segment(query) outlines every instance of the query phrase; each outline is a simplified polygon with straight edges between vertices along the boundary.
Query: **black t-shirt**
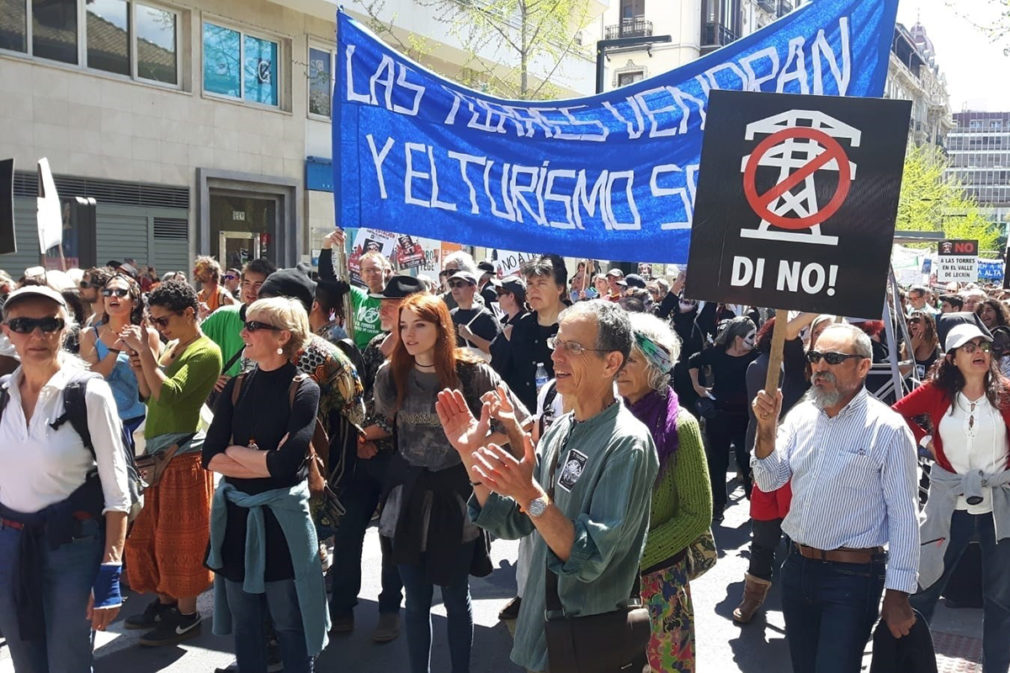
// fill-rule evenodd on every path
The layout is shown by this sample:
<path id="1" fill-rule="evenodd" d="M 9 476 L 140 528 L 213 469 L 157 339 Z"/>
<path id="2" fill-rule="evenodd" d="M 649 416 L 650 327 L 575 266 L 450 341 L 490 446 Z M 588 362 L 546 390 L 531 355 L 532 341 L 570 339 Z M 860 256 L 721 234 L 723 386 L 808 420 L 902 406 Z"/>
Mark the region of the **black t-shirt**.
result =
<path id="1" fill-rule="evenodd" d="M 730 356 L 725 349 L 717 346 L 697 353 L 689 359 L 689 368 L 702 370 L 706 365 L 711 366 L 712 378 L 712 393 L 716 399 L 716 407 L 727 412 L 746 413 L 749 402 L 746 391 L 746 373 L 748 365 L 758 356 L 757 350 L 742 356 Z M 698 381 L 702 381 L 701 372 Z"/>
<path id="2" fill-rule="evenodd" d="M 486 308 L 477 306 L 470 309 L 463 309 L 458 306 L 450 311 L 454 323 L 457 327 L 457 346 L 475 346 L 458 335 L 458 325 L 468 325 L 470 329 L 476 336 L 489 341 L 493 341 L 500 331 L 500 326 L 494 315 Z"/>
<path id="3" fill-rule="evenodd" d="M 514 323 L 511 339 L 506 339 L 503 333 L 492 342 L 491 351 L 492 358 L 491 365 L 528 409 L 537 409 L 537 393 L 535 382 L 537 363 L 543 363 L 549 379 L 554 378 L 553 363 L 551 359 L 552 352 L 547 343 L 548 338 L 557 335 L 558 323 L 545 326 L 539 325 L 536 312 L 523 314 Z"/>
<path id="4" fill-rule="evenodd" d="M 276 370 L 266 372 L 257 368 L 245 376 L 237 404 L 232 407 L 232 392 L 237 378 L 231 379 L 218 397 L 214 418 L 204 443 L 202 460 L 205 469 L 213 457 L 224 452 L 230 444 L 248 446 L 253 439 L 260 450 L 268 451 L 267 464 L 271 477 L 249 479 L 229 477 L 223 478 L 241 491 L 252 495 L 279 488 L 290 488 L 306 478 L 307 470 L 304 459 L 314 431 L 319 398 L 319 386 L 310 379 L 303 381 L 296 393 L 293 405 L 289 400 L 290 385 L 297 372 L 295 365 L 288 364 Z M 229 502 L 227 521 L 222 551 L 223 567 L 215 570 L 229 580 L 243 582 L 247 516 L 248 510 Z M 268 508 L 264 509 L 266 561 L 265 581 L 275 581 L 294 578 L 293 567 L 284 534 L 272 512 Z M 285 434 L 289 438 L 278 448 Z"/>

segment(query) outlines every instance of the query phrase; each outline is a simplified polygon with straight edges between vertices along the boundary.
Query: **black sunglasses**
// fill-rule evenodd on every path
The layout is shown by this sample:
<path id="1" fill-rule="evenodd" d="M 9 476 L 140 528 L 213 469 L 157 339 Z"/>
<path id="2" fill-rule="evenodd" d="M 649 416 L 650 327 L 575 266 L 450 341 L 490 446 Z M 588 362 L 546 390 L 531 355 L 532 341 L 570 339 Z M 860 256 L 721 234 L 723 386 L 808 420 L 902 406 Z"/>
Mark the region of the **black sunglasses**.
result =
<path id="1" fill-rule="evenodd" d="M 86 289 L 94 287 L 96 288 L 101 286 L 95 283 L 82 280 L 79 284 L 80 289 Z"/>
<path id="2" fill-rule="evenodd" d="M 465 281 L 452 281 L 448 284 L 450 288 L 459 288 L 466 287 L 471 284 Z"/>
<path id="3" fill-rule="evenodd" d="M 156 327 L 163 329 L 167 327 L 170 321 L 171 316 L 160 317 L 156 317 L 152 315 L 148 315 L 149 319 Z"/>
<path id="4" fill-rule="evenodd" d="M 261 330 L 279 331 L 281 328 L 264 322 L 256 321 L 246 321 L 244 324 L 245 329 L 249 332 L 255 332 Z"/>
<path id="5" fill-rule="evenodd" d="M 806 353 L 806 358 L 810 363 L 815 364 L 819 362 L 822 358 L 830 365 L 837 365 L 851 358 L 864 358 L 864 356 L 857 354 L 851 354 L 832 352 L 822 352 L 811 350 Z"/>
<path id="6" fill-rule="evenodd" d="M 115 296 L 120 298 L 124 298 L 130 295 L 130 291 L 128 289 L 118 288 L 106 288 L 102 290 L 102 296 L 108 297 Z"/>
<path id="7" fill-rule="evenodd" d="M 47 334 L 56 332 L 64 328 L 65 322 L 62 318 L 56 317 L 37 318 L 19 317 L 6 321 L 6 323 L 13 332 L 20 334 L 31 334 L 37 328 Z"/>

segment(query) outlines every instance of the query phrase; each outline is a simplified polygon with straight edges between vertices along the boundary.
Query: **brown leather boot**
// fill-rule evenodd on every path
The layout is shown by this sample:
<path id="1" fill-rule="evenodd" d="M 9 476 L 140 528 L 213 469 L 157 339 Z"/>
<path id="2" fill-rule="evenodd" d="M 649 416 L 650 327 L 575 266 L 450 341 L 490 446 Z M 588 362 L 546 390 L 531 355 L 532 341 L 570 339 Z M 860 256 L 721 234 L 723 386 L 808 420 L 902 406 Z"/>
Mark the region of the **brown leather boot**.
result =
<path id="1" fill-rule="evenodd" d="M 733 612 L 733 621 L 740 624 L 749 623 L 766 598 L 768 592 L 772 585 L 771 581 L 762 579 L 745 572 L 745 584 L 743 598 L 740 604 Z"/>

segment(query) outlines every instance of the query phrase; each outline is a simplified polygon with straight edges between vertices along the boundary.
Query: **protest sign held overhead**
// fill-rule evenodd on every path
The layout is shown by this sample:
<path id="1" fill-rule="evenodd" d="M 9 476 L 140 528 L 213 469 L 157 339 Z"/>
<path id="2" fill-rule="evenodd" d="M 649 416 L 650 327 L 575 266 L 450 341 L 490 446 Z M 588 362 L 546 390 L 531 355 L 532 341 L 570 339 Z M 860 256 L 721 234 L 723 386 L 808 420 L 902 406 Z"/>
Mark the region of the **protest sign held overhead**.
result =
<path id="1" fill-rule="evenodd" d="M 592 98 L 537 103 L 497 99 L 446 80 L 392 50 L 345 13 L 338 13 L 337 78 L 333 98 L 334 196 L 338 222 L 344 227 L 385 226 L 407 234 L 508 250 L 545 250 L 576 257 L 667 263 L 686 263 L 709 94 L 724 89 L 849 96 L 880 96 L 883 92 L 898 0 L 821 0 L 802 6 L 772 24 L 682 67 Z"/>
<path id="2" fill-rule="evenodd" d="M 714 91 L 711 96 L 694 219 L 686 292 L 691 298 L 862 317 L 879 317 L 891 251 L 911 106 L 910 101 L 803 96 Z"/>
<path id="3" fill-rule="evenodd" d="M 978 261 L 978 240 L 960 240 L 946 239 L 938 243 L 937 272 L 937 282 L 945 283 L 954 281 L 964 283 L 977 281 L 979 276 Z"/>

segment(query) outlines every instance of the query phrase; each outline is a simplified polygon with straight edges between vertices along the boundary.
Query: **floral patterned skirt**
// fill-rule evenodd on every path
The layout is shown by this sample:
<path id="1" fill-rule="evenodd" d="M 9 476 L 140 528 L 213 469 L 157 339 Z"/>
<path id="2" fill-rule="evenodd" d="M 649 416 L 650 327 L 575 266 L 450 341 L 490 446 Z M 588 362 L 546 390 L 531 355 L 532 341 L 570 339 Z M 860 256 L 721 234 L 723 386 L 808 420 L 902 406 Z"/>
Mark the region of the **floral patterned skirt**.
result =
<path id="1" fill-rule="evenodd" d="M 681 560 L 669 567 L 643 576 L 641 582 L 641 593 L 642 599 L 650 614 L 652 629 L 652 634 L 648 649 L 649 662 L 654 673 L 693 673 L 695 669 L 695 639 L 693 609 L 689 585 L 685 567 L 685 561 Z"/>

